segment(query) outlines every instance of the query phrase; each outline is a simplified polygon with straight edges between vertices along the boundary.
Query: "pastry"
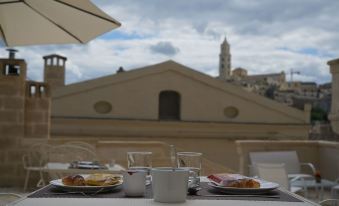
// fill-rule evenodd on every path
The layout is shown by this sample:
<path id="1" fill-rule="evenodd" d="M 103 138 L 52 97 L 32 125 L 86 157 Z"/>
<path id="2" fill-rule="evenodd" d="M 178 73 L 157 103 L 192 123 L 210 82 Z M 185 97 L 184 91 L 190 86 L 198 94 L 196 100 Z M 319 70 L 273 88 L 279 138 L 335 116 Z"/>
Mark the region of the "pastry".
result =
<path id="1" fill-rule="evenodd" d="M 71 176 L 67 176 L 62 178 L 62 182 L 64 185 L 71 186 L 83 186 L 85 185 L 85 181 L 84 177 L 83 177 L 80 175 L 69 175 Z"/>
<path id="2" fill-rule="evenodd" d="M 260 188 L 260 184 L 257 180 L 238 174 L 229 174 L 225 173 L 223 174 L 217 174 L 209 175 L 207 178 L 216 184 L 220 186 L 226 187 L 245 188 Z"/>
<path id="3" fill-rule="evenodd" d="M 86 185 L 95 186 L 99 186 L 114 185 L 120 182 L 121 180 L 121 176 L 112 174 L 91 174 L 85 178 Z"/>

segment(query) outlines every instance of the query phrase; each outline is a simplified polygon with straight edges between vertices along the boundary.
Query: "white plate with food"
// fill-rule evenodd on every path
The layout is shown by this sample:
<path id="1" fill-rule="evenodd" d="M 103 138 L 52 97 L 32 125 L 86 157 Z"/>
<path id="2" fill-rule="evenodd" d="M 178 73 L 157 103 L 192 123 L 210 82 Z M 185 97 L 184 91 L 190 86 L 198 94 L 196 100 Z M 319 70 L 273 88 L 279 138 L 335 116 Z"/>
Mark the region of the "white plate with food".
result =
<path id="1" fill-rule="evenodd" d="M 208 184 L 208 185 L 219 192 L 231 194 L 260 194 L 267 193 L 279 187 L 279 184 L 259 179 L 253 178 L 248 177 L 236 174 L 218 174 L 216 175 L 212 175 L 207 178 L 211 181 Z"/>
<path id="2" fill-rule="evenodd" d="M 63 191 L 70 192 L 79 192 L 92 193 L 112 191 L 118 187 L 122 184 L 122 176 L 120 175 L 106 174 L 93 174 L 89 175 L 72 175 L 64 177 L 63 178 L 50 181 L 50 184 Z"/>

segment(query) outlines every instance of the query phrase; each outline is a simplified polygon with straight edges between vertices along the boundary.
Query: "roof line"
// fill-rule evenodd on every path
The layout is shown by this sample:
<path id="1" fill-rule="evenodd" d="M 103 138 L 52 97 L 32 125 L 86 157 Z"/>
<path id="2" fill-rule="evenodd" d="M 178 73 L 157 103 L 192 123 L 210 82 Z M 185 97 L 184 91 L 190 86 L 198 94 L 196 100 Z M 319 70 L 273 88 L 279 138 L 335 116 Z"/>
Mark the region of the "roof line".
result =
<path id="1" fill-rule="evenodd" d="M 271 103 L 276 104 L 280 106 L 284 106 L 284 105 L 256 94 L 250 93 L 246 95 L 241 95 L 236 92 L 231 92 L 234 90 L 230 90 L 224 89 L 227 85 L 236 89 L 242 89 L 238 87 L 229 83 L 219 82 L 214 78 L 201 72 L 195 70 L 179 63 L 172 61 L 176 64 L 180 65 L 182 67 L 186 70 L 182 70 L 174 69 L 167 69 L 166 71 L 170 70 L 181 74 L 188 78 L 192 79 L 210 87 L 214 88 L 235 96 L 244 100 L 249 100 L 250 96 L 255 98 L 250 100 L 256 104 L 274 111 L 299 121 L 305 121 L 301 116 L 301 114 L 296 116 L 300 116 L 298 117 L 291 115 L 292 111 L 286 112 L 282 112 L 281 109 L 276 109 L 276 105 L 270 106 L 268 105 L 267 101 L 271 101 Z M 81 92 L 89 91 L 95 89 L 104 87 L 108 85 L 116 84 L 151 75 L 148 73 L 146 74 L 142 74 L 135 77 L 127 77 L 127 79 L 121 79 L 117 81 L 111 82 L 100 82 L 100 84 L 95 87 L 90 88 L 86 87 L 86 89 L 82 89 Z M 100 78 L 113 78 L 121 75 L 125 75 L 131 72 L 137 72 L 145 68 L 145 69 L 149 68 L 150 69 L 155 66 L 161 64 L 168 62 L 166 61 L 161 63 L 134 69 L 125 73 L 119 74 L 114 74 L 106 76 Z M 52 97 L 53 99 L 57 99 L 76 94 L 77 92 L 73 91 Z M 199 77 L 188 75 L 185 71 L 187 70 L 193 72 L 199 75 Z M 164 72 L 164 70 L 158 70 L 152 72 L 152 74 L 156 74 Z M 88 80 L 84 82 L 80 82 L 72 85 L 79 86 L 76 84 L 87 83 L 94 80 Z M 215 81 L 214 83 L 206 82 L 206 78 Z M 260 104 L 260 100 L 256 98 L 260 98 L 266 102 Z M 286 106 L 290 109 L 298 110 L 297 109 Z M 245 89 L 241 91 L 246 92 Z M 302 112 L 301 109 L 297 111 Z M 295 110 L 294 114 L 297 112 Z M 96 80 L 101 79 L 97 78 Z"/>

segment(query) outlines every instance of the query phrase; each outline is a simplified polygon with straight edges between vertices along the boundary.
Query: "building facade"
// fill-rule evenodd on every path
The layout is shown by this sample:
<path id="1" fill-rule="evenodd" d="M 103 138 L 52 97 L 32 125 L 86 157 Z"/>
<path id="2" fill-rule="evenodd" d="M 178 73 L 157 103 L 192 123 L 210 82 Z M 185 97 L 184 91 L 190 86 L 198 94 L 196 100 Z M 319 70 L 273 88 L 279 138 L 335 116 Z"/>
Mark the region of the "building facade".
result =
<path id="1" fill-rule="evenodd" d="M 246 91 L 239 87 L 219 80 L 172 61 L 162 63 L 128 71 L 118 73 L 100 78 L 68 85 L 55 90 L 52 95 L 52 135 L 58 136 L 77 135 L 126 136 L 138 136 L 147 137 L 151 136 L 166 137 L 185 137 L 252 138 L 307 138 L 309 125 L 309 111 L 302 111 L 288 107 L 266 98 Z"/>

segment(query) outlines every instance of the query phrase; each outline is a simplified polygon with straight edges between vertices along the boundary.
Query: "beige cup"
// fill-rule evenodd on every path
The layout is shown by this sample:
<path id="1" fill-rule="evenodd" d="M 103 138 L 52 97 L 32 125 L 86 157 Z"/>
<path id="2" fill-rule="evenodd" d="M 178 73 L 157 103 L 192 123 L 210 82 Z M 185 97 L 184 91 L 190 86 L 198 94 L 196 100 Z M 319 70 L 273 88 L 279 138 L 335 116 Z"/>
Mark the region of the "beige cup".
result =
<path id="1" fill-rule="evenodd" d="M 167 203 L 174 203 L 183 202 L 186 200 L 188 185 L 189 169 L 169 168 L 163 167 L 165 168 L 159 168 L 154 168 L 151 170 L 152 180 L 153 195 L 154 201 L 158 202 Z"/>

